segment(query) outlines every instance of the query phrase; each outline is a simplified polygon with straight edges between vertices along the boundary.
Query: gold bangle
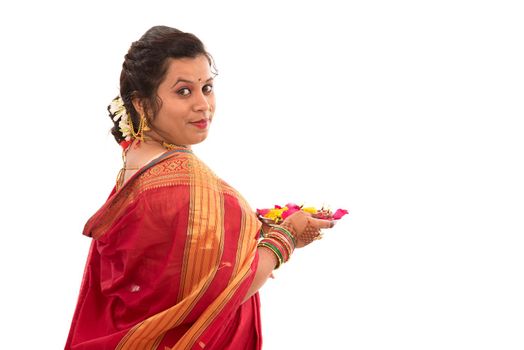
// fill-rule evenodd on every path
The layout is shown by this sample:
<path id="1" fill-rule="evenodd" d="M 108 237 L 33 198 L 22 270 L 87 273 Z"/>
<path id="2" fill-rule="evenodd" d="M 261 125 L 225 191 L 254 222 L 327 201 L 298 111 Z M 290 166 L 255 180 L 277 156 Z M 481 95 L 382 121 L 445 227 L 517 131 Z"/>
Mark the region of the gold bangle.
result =
<path id="1" fill-rule="evenodd" d="M 291 245 L 290 246 L 290 241 L 280 235 L 273 232 L 269 232 L 265 237 L 266 238 L 274 239 L 280 243 L 285 249 L 287 254 L 288 259 L 283 262 L 287 262 L 291 256 L 293 249 Z"/>

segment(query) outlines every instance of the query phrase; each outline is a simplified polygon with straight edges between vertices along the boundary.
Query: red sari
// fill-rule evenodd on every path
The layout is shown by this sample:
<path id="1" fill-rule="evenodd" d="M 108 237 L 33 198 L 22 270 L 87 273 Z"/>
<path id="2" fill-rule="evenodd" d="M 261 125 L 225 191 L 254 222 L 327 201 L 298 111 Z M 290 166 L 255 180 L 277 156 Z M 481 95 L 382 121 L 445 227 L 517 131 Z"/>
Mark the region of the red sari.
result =
<path id="1" fill-rule="evenodd" d="M 190 151 L 177 149 L 168 152 L 139 171 L 122 188 L 113 190 L 107 201 L 86 223 L 84 234 L 93 238 L 88 258 L 78 301 L 65 348 L 77 350 L 128 349 L 261 349 L 261 337 L 258 293 L 242 303 L 254 277 L 258 261 L 256 250 L 259 222 L 247 203 L 234 189 L 221 180 Z"/>

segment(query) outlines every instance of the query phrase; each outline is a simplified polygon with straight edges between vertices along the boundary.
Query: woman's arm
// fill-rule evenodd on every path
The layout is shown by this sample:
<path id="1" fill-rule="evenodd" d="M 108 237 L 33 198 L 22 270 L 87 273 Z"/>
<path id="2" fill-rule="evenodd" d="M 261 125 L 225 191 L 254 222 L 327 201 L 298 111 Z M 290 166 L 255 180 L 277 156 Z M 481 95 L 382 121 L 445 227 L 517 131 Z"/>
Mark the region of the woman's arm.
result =
<path id="1" fill-rule="evenodd" d="M 262 247 L 257 248 L 259 256 L 259 259 L 255 277 L 243 301 L 244 302 L 247 300 L 259 290 L 267 280 L 270 276 L 278 262 L 275 254 L 266 248 Z"/>
<path id="2" fill-rule="evenodd" d="M 320 229 L 333 228 L 335 221 L 312 218 L 310 214 L 300 211 L 288 216 L 282 225 L 286 225 L 286 227 L 292 231 L 287 233 L 293 237 L 293 245 L 290 249 L 289 254 L 296 248 L 300 248 L 309 244 L 320 235 Z M 258 291 L 271 275 L 276 266 L 279 264 L 279 259 L 273 250 L 260 245 L 258 248 L 259 259 L 257 268 L 254 279 L 243 301 L 245 301 Z M 290 257 L 287 254 L 287 258 L 280 261 L 280 263 L 284 262 Z M 281 260 L 283 255 L 279 253 Z"/>

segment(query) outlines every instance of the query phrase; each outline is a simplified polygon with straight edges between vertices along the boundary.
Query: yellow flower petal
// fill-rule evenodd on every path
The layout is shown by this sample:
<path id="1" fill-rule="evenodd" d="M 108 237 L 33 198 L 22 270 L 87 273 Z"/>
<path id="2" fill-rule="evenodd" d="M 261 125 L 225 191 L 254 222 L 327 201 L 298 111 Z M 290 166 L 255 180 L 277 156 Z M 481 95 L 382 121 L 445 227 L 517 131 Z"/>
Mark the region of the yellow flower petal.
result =
<path id="1" fill-rule="evenodd" d="M 308 213 L 315 214 L 319 211 L 316 208 L 312 207 L 305 207 L 303 208 L 302 209 L 302 210 Z"/>

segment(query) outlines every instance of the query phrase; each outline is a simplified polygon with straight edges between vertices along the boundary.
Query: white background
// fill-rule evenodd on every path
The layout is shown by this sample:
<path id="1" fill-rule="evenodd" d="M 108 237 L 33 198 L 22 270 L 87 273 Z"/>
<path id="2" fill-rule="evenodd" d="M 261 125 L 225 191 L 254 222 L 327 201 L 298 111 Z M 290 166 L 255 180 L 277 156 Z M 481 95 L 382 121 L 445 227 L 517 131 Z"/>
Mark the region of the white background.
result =
<path id="1" fill-rule="evenodd" d="M 80 234 L 85 222 L 104 201 L 112 187 L 120 162 L 120 150 L 108 132 L 111 123 L 104 108 L 118 92 L 118 76 L 127 47 L 152 25 L 164 24 L 197 34 L 213 54 L 220 74 L 216 82 L 218 110 L 209 140 L 193 150 L 223 178 L 238 189 L 255 208 L 293 202 L 346 208 L 351 212 L 319 242 L 298 252 L 262 289 L 264 349 L 524 349 L 524 189 L 523 138 L 524 50 L 524 14 L 517 1 L 266 1 L 235 1 L 127 1 L 99 4 L 47 1 L 22 1 L 0 4 L 1 185 L 0 304 L 3 349 L 61 349 L 66 341 L 90 240 Z"/>

